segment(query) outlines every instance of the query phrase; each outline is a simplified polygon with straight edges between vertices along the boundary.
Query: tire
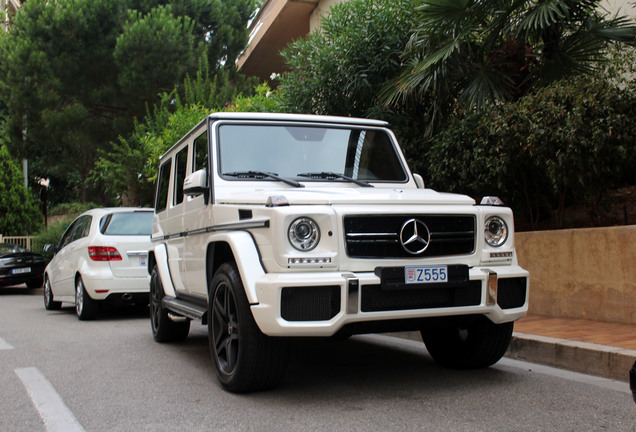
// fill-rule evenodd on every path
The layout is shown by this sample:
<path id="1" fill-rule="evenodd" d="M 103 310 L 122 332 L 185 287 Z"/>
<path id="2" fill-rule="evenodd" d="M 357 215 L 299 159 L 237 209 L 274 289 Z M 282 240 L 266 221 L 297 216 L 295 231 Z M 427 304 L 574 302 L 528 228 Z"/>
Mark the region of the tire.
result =
<path id="1" fill-rule="evenodd" d="M 26 284 L 27 288 L 32 289 L 34 289 L 39 288 L 43 286 L 43 279 L 42 277 L 38 277 L 38 278 L 33 279 L 26 282 Z"/>
<path id="2" fill-rule="evenodd" d="M 456 369 L 476 369 L 489 367 L 501 359 L 505 353 L 511 341 L 514 323 L 493 324 L 488 318 L 482 316 L 473 320 L 459 321 L 455 324 L 423 330 L 421 332 L 422 338 L 430 354 L 437 363 L 445 367 Z"/>
<path id="3" fill-rule="evenodd" d="M 212 280 L 209 288 L 210 292 L 208 303 L 208 334 L 210 351 L 218 379 L 225 389 L 234 393 L 240 393 L 270 389 L 278 386 L 284 377 L 287 366 L 289 350 L 287 339 L 267 336 L 262 333 L 255 322 L 235 263 L 225 263 L 219 267 Z"/>
<path id="4" fill-rule="evenodd" d="M 168 315 L 168 310 L 164 309 L 162 305 L 162 301 L 165 294 L 164 293 L 162 282 L 156 267 L 153 267 L 151 274 L 150 291 L 150 304 L 149 308 L 152 334 L 155 341 L 161 343 L 182 341 L 186 339 L 188 335 L 191 321 L 187 319 L 181 322 L 174 322 Z"/>
<path id="5" fill-rule="evenodd" d="M 62 303 L 53 300 L 53 294 L 51 284 L 48 278 L 45 278 L 43 294 L 44 306 L 46 310 L 60 310 Z"/>
<path id="6" fill-rule="evenodd" d="M 90 297 L 85 288 L 81 276 L 78 276 L 76 280 L 75 289 L 75 308 L 78 319 L 82 321 L 93 320 L 96 318 L 99 307 L 98 303 Z"/>

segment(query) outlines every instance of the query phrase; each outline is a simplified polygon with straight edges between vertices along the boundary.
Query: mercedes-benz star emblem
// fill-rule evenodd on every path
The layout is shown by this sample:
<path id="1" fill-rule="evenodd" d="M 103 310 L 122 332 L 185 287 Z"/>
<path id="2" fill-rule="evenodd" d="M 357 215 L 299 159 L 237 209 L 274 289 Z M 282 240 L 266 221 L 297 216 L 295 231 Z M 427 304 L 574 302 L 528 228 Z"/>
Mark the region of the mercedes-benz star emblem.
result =
<path id="1" fill-rule="evenodd" d="M 430 241 L 430 232 L 427 226 L 421 221 L 417 219 L 408 219 L 402 226 L 400 233 L 400 242 L 405 251 L 413 255 L 417 255 L 425 251 L 429 245 Z"/>

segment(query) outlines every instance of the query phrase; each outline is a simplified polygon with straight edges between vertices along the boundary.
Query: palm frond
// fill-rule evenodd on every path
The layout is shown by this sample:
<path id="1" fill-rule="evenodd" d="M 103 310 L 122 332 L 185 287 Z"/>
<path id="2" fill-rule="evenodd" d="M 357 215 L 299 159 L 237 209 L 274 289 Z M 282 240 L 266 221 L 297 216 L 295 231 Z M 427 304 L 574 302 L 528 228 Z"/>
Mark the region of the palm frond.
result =
<path id="1" fill-rule="evenodd" d="M 528 10 L 524 17 L 518 25 L 518 30 L 520 34 L 527 35 L 547 28 L 567 18 L 570 12 L 570 8 L 567 1 L 557 0 L 549 0 L 542 2 L 537 2 L 534 7 Z"/>

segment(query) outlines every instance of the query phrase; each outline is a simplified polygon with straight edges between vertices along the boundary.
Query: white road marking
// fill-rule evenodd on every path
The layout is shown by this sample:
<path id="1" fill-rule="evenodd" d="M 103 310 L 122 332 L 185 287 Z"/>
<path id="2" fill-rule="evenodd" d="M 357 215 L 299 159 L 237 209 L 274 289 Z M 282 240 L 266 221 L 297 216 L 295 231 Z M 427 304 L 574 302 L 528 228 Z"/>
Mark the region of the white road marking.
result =
<path id="1" fill-rule="evenodd" d="M 14 349 L 14 347 L 4 340 L 5 339 L 0 338 L 0 350 L 7 350 Z"/>
<path id="2" fill-rule="evenodd" d="M 83 432 L 84 430 L 73 414 L 65 404 L 60 396 L 52 385 L 40 371 L 34 367 L 23 368 L 15 369 L 15 372 L 23 383 L 33 403 L 44 423 L 46 430 L 50 432 Z"/>

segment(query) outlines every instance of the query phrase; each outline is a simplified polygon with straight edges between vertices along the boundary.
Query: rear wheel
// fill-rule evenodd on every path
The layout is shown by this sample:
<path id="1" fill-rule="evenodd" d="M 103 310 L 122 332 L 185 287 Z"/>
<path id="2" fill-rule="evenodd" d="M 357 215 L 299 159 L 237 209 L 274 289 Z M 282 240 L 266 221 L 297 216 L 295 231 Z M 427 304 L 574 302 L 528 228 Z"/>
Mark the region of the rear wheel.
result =
<path id="1" fill-rule="evenodd" d="M 92 320 L 96 318 L 99 306 L 97 301 L 91 298 L 87 292 L 83 283 L 81 276 L 78 276 L 76 281 L 75 298 L 75 308 L 77 316 L 79 320 Z"/>
<path id="2" fill-rule="evenodd" d="M 475 369 L 489 367 L 501 359 L 505 353 L 511 341 L 514 323 L 495 324 L 485 317 L 478 317 L 474 319 L 459 320 L 454 324 L 422 330 L 422 338 L 430 354 L 437 363 L 445 367 L 456 369 Z"/>
<path id="3" fill-rule="evenodd" d="M 151 273 L 150 300 L 150 308 L 149 306 L 152 333 L 154 340 L 161 343 L 181 341 L 186 339 L 188 335 L 190 326 L 190 320 L 186 319 L 178 322 L 174 321 L 169 317 L 168 312 L 163 306 L 162 302 L 165 295 L 161 279 L 156 267 L 154 267 Z"/>
<path id="4" fill-rule="evenodd" d="M 61 302 L 53 301 L 53 294 L 51 284 L 47 276 L 45 279 L 43 295 L 45 310 L 59 310 L 61 307 Z"/>
<path id="5" fill-rule="evenodd" d="M 224 263 L 217 271 L 210 285 L 210 292 L 208 304 L 208 333 L 210 350 L 218 379 L 227 390 L 237 393 L 269 389 L 278 385 L 283 379 L 286 369 L 288 357 L 288 340 L 266 336 L 260 330 L 255 322 L 235 263 Z"/>

